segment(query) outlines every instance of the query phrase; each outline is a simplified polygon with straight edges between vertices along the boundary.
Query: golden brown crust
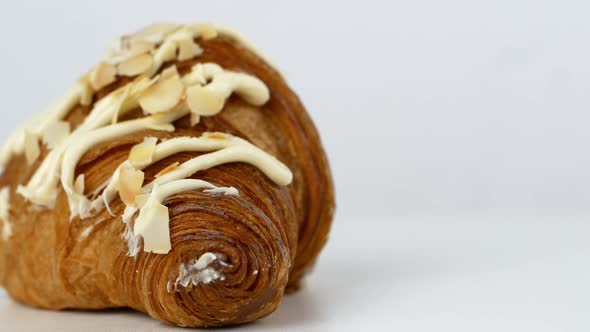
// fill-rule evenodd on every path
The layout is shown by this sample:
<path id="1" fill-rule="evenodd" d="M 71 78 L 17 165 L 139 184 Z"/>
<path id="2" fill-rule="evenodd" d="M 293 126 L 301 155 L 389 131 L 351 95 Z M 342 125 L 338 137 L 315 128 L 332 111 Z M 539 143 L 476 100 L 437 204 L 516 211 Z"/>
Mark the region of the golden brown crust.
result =
<path id="1" fill-rule="evenodd" d="M 26 183 L 47 152 L 44 147 L 40 159 L 29 168 L 23 156 L 13 157 L 0 179 L 0 186 L 9 186 L 11 190 L 11 218 L 14 234 L 9 241 L 0 241 L 0 282 L 16 300 L 38 307 L 54 309 L 98 309 L 116 307 L 132 307 L 163 321 L 184 326 L 215 326 L 247 322 L 266 316 L 276 309 L 287 287 L 297 289 L 301 278 L 314 263 L 327 238 L 334 210 L 333 186 L 328 163 L 316 130 L 300 101 L 277 72 L 253 53 L 227 37 L 199 41 L 204 53 L 193 60 L 175 63 L 182 74 L 197 62 L 215 62 L 227 69 L 250 73 L 264 81 L 271 91 L 271 100 L 262 107 L 251 106 L 233 96 L 219 115 L 203 118 L 195 128 L 190 127 L 188 117 L 177 121 L 175 133 L 143 131 L 96 146 L 81 159 L 76 172 L 85 174 L 86 195 L 92 193 L 111 176 L 117 166 L 126 158 L 131 147 L 147 136 L 163 137 L 196 136 L 208 131 L 226 132 L 246 139 L 283 161 L 294 173 L 294 181 L 289 187 L 279 187 L 254 167 L 243 164 L 227 164 L 198 173 L 198 178 L 222 186 L 233 186 L 239 190 L 240 196 L 214 196 L 194 191 L 171 196 L 163 203 L 169 207 L 172 250 L 167 256 L 141 252 L 135 259 L 127 256 L 127 247 L 121 235 L 125 227 L 120 218 L 103 211 L 87 219 L 70 221 L 67 199 L 62 191 L 53 209 L 41 209 L 30 204 L 15 192 L 18 185 Z M 224 275 L 224 280 L 183 288 L 170 292 L 168 282 L 176 277 L 179 265 L 194 259 L 207 252 L 217 252 L 229 266 L 216 261 L 211 264 Z M 195 157 L 197 153 L 180 153 L 154 164 L 145 170 L 147 182 L 168 165 Z M 89 112 L 89 107 L 78 106 L 66 118 L 74 128 Z M 122 78 L 97 93 L 95 100 L 127 82 L 129 78 Z M 121 215 L 125 206 L 117 199 L 111 206 L 115 215 Z M 82 236 L 89 226 L 94 228 L 87 237 Z M 130 117 L 139 116 L 132 111 Z"/>

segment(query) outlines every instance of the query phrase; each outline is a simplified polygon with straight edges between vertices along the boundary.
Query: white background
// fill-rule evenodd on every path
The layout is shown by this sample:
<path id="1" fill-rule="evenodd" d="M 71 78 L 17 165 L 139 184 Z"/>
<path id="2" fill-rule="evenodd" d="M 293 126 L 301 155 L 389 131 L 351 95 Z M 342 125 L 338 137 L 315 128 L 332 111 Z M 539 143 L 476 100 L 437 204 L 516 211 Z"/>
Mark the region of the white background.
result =
<path id="1" fill-rule="evenodd" d="M 237 27 L 264 50 L 285 72 L 319 127 L 332 164 L 337 187 L 338 211 L 332 239 L 304 292 L 287 298 L 278 313 L 244 330 L 316 330 L 485 331 L 587 331 L 590 327 L 590 266 L 589 221 L 590 211 L 590 154 L 587 150 L 590 96 L 590 7 L 583 1 L 504 0 L 500 1 L 289 1 L 53 1 L 4 1 L 0 6 L 0 54 L 1 138 L 64 92 L 80 74 L 96 63 L 112 38 L 155 21 L 189 22 L 214 21 Z M 159 324 L 130 313 L 89 314 L 41 313 L 0 299 L 0 325 L 3 321 L 25 330 L 47 325 L 57 316 L 66 324 L 73 322 L 86 328 L 108 322 L 110 329 L 165 328 Z"/>

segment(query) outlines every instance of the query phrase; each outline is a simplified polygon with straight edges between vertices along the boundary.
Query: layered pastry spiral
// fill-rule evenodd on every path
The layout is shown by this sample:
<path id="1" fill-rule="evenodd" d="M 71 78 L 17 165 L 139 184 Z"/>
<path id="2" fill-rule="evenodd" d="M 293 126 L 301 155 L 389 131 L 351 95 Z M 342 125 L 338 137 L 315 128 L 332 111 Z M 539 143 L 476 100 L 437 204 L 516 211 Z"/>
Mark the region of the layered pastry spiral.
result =
<path id="1" fill-rule="evenodd" d="M 328 163 L 315 127 L 304 108 L 279 71 L 250 43 L 230 29 L 208 24 L 183 25 L 156 24 L 117 39 L 102 60 L 49 109 L 18 130 L 7 141 L 0 154 L 3 172 L 0 178 L 0 282 L 15 300 L 37 307 L 52 309 L 96 309 L 131 307 L 167 323 L 195 327 L 228 325 L 253 321 L 274 312 L 286 290 L 296 290 L 303 276 L 314 264 L 327 239 L 334 210 L 333 185 Z"/>

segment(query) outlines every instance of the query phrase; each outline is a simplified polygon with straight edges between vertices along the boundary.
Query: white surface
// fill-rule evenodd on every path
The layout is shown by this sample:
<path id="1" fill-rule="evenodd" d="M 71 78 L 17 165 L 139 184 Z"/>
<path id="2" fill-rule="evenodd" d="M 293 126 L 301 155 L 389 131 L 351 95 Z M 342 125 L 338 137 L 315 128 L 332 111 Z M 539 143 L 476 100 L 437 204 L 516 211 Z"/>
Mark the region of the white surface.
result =
<path id="1" fill-rule="evenodd" d="M 362 222 L 338 225 L 326 253 L 302 292 L 287 297 L 278 311 L 260 322 L 236 328 L 230 331 L 488 331 L 589 331 L 590 322 L 587 318 L 590 310 L 590 245 L 586 237 L 590 229 L 587 217 L 559 216 L 532 217 L 533 216 L 498 216 L 483 218 L 475 216 L 421 217 L 403 217 L 382 221 L 388 226 L 378 231 L 352 236 Z M 163 331 L 174 329 L 132 312 L 84 313 L 57 313 L 30 309 L 0 298 L 0 331 L 7 326 L 19 331 Z"/>
<path id="2" fill-rule="evenodd" d="M 304 292 L 289 298 L 274 316 L 243 329 L 309 331 L 374 331 L 588 331 L 590 253 L 586 238 L 590 228 L 590 155 L 588 151 L 590 114 L 590 26 L 588 1 L 499 0 L 335 1 L 123 1 L 19 0 L 0 3 L 1 73 L 0 77 L 1 105 L 0 138 L 49 103 L 98 60 L 111 38 L 154 21 L 217 21 L 238 27 L 283 68 L 321 130 L 337 181 L 338 215 L 332 240 Z M 51 313 L 22 308 L 4 300 L 0 307 L 0 331 L 9 323 L 21 330 L 60 328 L 160 329 L 162 325 L 130 313 Z"/>

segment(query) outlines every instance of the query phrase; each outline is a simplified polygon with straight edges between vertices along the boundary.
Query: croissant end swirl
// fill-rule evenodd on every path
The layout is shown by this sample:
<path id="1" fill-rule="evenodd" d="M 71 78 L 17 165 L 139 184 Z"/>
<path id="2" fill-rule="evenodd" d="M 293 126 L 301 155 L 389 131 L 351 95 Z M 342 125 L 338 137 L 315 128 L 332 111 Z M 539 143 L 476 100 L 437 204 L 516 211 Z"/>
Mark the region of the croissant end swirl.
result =
<path id="1" fill-rule="evenodd" d="M 156 25 L 119 40 L 118 49 L 79 81 L 72 100 L 61 102 L 61 117 L 50 124 L 21 129 L 5 148 L 5 167 L 0 179 L 0 217 L 4 220 L 0 242 L 0 283 L 15 300 L 35 307 L 51 309 L 97 309 L 129 307 L 171 324 L 194 327 L 218 326 L 250 322 L 269 315 L 277 308 L 286 290 L 297 290 L 303 276 L 314 264 L 327 239 L 334 211 L 333 185 L 328 162 L 315 127 L 302 104 L 278 71 L 251 46 L 237 35 L 213 26 Z M 254 161 L 232 160 L 221 162 L 215 160 L 176 183 L 194 187 L 162 196 L 162 202 L 150 201 L 154 192 L 165 189 L 164 179 L 185 169 L 185 163 L 202 156 L 208 158 L 218 149 L 182 149 L 129 171 L 122 167 L 141 146 L 152 152 L 162 144 L 174 145 L 178 138 L 189 139 L 206 146 L 235 141 L 239 157 Z M 107 136 L 107 131 L 149 117 L 155 123 Z M 117 185 L 109 202 L 105 186 L 110 181 Z M 71 159 L 73 187 L 68 186 L 68 163 Z M 283 172 L 283 183 L 273 177 L 273 169 Z M 146 231 L 142 233 L 139 219 L 146 217 Z M 76 129 L 95 125 L 76 137 Z M 162 243 L 169 241 L 170 249 L 160 252 Z M 141 192 L 131 189 L 138 178 Z M 138 86 L 147 82 L 135 95 L 133 83 Z M 128 224 L 121 220 L 129 208 Z M 103 114 L 109 114 L 109 119 L 100 124 Z M 154 181 L 163 183 L 159 186 L 146 186 Z M 83 152 L 76 160 L 76 148 Z M 83 142 L 93 142 L 86 150 Z M 59 169 L 45 168 L 57 164 Z"/>

